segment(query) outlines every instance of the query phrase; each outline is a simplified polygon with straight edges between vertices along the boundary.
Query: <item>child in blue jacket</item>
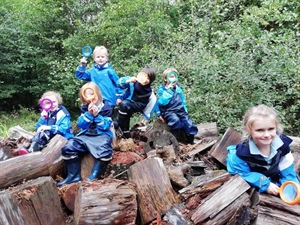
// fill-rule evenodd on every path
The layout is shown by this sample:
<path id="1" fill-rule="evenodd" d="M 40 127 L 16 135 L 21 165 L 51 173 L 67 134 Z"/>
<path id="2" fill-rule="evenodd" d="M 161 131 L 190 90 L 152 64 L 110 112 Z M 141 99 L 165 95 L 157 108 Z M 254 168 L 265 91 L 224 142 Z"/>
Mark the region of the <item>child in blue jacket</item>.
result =
<path id="1" fill-rule="evenodd" d="M 19 155 L 27 154 L 29 152 L 33 152 L 40 151 L 49 141 L 51 139 L 57 134 L 58 134 L 68 139 L 72 138 L 74 136 L 71 132 L 71 118 L 70 114 L 66 108 L 61 105 L 63 100 L 60 93 L 52 91 L 48 91 L 44 93 L 39 101 L 40 104 L 44 104 L 46 109 L 49 110 L 42 109 L 41 115 L 36 125 L 37 132 L 32 139 L 30 147 L 28 149 L 22 148 L 18 151 Z"/>
<path id="2" fill-rule="evenodd" d="M 196 125 L 194 125 L 188 114 L 185 97 L 182 89 L 178 82 L 178 71 L 174 68 L 167 68 L 163 73 L 163 78 L 164 84 L 160 85 L 157 92 L 158 96 L 156 113 L 159 117 L 162 122 L 166 123 L 171 129 L 171 131 L 178 140 L 190 144 L 194 144 L 194 136 L 198 133 L 198 129 Z"/>
<path id="3" fill-rule="evenodd" d="M 76 124 L 82 129 L 73 139 L 68 140 L 67 144 L 61 149 L 63 158 L 67 168 L 67 176 L 65 180 L 57 183 L 57 186 L 61 186 L 65 184 L 73 183 L 81 180 L 81 158 L 84 153 L 89 152 L 96 159 L 89 177 L 85 180 L 93 180 L 98 178 L 98 176 L 104 173 L 108 163 L 111 159 L 113 151 L 112 144 L 113 134 L 110 129 L 112 122 L 110 115 L 111 107 L 107 101 L 103 101 L 99 87 L 93 82 L 89 82 L 82 86 L 80 93 L 80 98 L 82 102 L 81 113 Z"/>
<path id="4" fill-rule="evenodd" d="M 88 70 L 86 68 L 87 60 L 84 56 L 80 61 L 80 65 L 77 68 L 75 74 L 76 78 L 87 81 L 90 81 L 96 83 L 100 89 L 103 97 L 103 100 L 107 101 L 112 108 L 111 112 L 110 117 L 113 117 L 113 108 L 121 101 L 119 96 L 122 95 L 122 91 L 117 88 L 117 82 L 119 78 L 118 74 L 115 71 L 112 66 L 108 61 L 108 53 L 107 49 L 103 46 L 96 46 L 93 52 L 93 56 L 94 64 L 92 68 Z"/>
<path id="5" fill-rule="evenodd" d="M 292 140 L 282 133 L 283 129 L 281 125 L 276 111 L 272 108 L 262 104 L 251 108 L 245 113 L 243 120 L 244 140 L 237 145 L 232 145 L 227 148 L 228 152 L 227 160 L 226 160 L 228 172 L 232 174 L 238 174 L 252 186 L 256 188 L 260 193 L 265 192 L 274 195 L 279 195 L 279 187 L 286 181 L 293 181 L 299 184 L 299 180 L 294 168 L 294 159 L 289 146 L 291 144 Z"/>
<path id="6" fill-rule="evenodd" d="M 150 119 L 153 110 L 155 105 L 156 100 L 156 96 L 154 94 L 152 90 L 151 85 L 154 81 L 156 75 L 154 69 L 150 68 L 151 67 L 145 66 L 139 73 L 137 77 L 134 76 L 130 77 L 128 76 L 120 78 L 118 82 L 118 87 L 125 90 L 123 97 L 124 100 L 119 104 L 119 107 L 117 119 L 114 123 L 115 129 L 121 129 L 125 138 L 130 138 L 131 136 L 129 128 L 130 128 L 130 119 L 134 113 L 139 112 L 143 113 L 146 119 Z M 139 77 L 143 78 L 140 81 Z"/>

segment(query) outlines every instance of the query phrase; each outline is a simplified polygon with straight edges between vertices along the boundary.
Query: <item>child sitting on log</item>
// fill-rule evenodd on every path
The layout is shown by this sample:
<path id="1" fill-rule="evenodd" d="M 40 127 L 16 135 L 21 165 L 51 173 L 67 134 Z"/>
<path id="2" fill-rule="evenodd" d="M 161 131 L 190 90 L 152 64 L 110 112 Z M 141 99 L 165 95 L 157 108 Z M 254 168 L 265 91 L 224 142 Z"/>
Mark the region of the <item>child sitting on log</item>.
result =
<path id="1" fill-rule="evenodd" d="M 178 71 L 174 68 L 167 68 L 163 73 L 163 79 L 164 83 L 159 86 L 157 94 L 158 94 L 157 106 L 156 113 L 159 117 L 162 122 L 167 124 L 171 129 L 171 133 L 180 141 L 189 144 L 194 144 L 194 136 L 198 133 L 198 129 L 196 125 L 194 125 L 188 114 L 185 97 L 182 89 L 178 82 Z"/>
<path id="2" fill-rule="evenodd" d="M 228 152 L 227 161 L 227 169 L 230 174 L 238 174 L 252 186 L 256 188 L 259 193 L 266 192 L 273 195 L 279 195 L 279 188 L 285 181 L 293 181 L 299 184 L 299 178 L 294 169 L 294 159 L 289 146 L 291 144 L 292 140 L 282 133 L 283 129 L 281 125 L 276 111 L 272 108 L 262 104 L 251 108 L 245 113 L 243 120 L 244 140 L 237 145 L 232 145 L 227 148 Z"/>
<path id="3" fill-rule="evenodd" d="M 111 112 L 111 107 L 107 101 L 103 101 L 101 92 L 98 86 L 94 82 L 89 82 L 82 86 L 80 93 L 80 98 L 82 103 L 81 110 L 81 114 L 78 119 L 77 124 L 81 129 L 81 130 L 74 138 L 70 139 L 62 149 L 62 156 L 65 161 L 67 172 L 67 177 L 62 181 L 57 183 L 57 187 L 62 185 L 77 182 L 81 180 L 81 158 L 84 153 L 89 152 L 96 159 L 89 177 L 86 179 L 87 181 L 97 179 L 100 174 L 104 173 L 108 163 L 111 159 L 113 150 L 112 145 L 113 134 L 110 128 L 113 120 L 110 118 Z"/>
<path id="4" fill-rule="evenodd" d="M 66 108 L 61 105 L 63 100 L 60 93 L 52 91 L 46 91 L 42 96 L 39 102 L 42 108 L 41 115 L 36 125 L 37 132 L 32 138 L 30 147 L 28 149 L 22 148 L 18 150 L 18 154 L 21 155 L 27 154 L 33 152 L 39 151 L 44 148 L 45 145 L 57 134 L 58 134 L 68 139 L 72 138 L 74 136 L 71 132 L 71 118 L 70 114 Z"/>

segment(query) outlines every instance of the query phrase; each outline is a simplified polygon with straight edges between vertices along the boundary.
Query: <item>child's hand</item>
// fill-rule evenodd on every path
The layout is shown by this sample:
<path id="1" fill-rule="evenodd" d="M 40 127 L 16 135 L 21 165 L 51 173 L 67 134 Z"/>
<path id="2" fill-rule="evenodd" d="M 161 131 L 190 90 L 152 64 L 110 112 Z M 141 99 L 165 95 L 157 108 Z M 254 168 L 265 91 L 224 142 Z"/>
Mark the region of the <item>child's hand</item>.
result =
<path id="1" fill-rule="evenodd" d="M 125 82 L 128 83 L 135 83 L 137 81 L 136 77 L 132 77 L 130 78 Z"/>
<path id="2" fill-rule="evenodd" d="M 176 85 L 176 83 L 168 83 L 166 86 L 167 89 L 173 89 Z"/>
<path id="3" fill-rule="evenodd" d="M 97 116 L 99 112 L 98 108 L 94 103 L 90 103 L 88 107 L 88 112 L 94 116 Z"/>
<path id="4" fill-rule="evenodd" d="M 40 126 L 37 130 L 37 132 L 42 132 L 48 130 L 52 129 L 50 128 L 52 127 L 45 125 Z"/>
<path id="5" fill-rule="evenodd" d="M 275 184 L 271 182 L 267 190 L 267 193 L 270 194 L 274 195 L 278 195 L 279 191 L 279 187 Z"/>
<path id="6" fill-rule="evenodd" d="M 81 66 L 86 66 L 87 62 L 87 60 L 84 56 L 80 61 Z"/>
<path id="7" fill-rule="evenodd" d="M 161 123 L 165 123 L 165 121 L 163 117 L 161 116 L 158 118 L 163 122 Z"/>
<path id="8" fill-rule="evenodd" d="M 121 99 L 117 99 L 116 102 L 116 106 L 117 106 L 123 101 Z"/>
<path id="9" fill-rule="evenodd" d="M 42 118 L 45 119 L 48 117 L 48 113 L 44 110 L 42 110 L 41 115 Z"/>

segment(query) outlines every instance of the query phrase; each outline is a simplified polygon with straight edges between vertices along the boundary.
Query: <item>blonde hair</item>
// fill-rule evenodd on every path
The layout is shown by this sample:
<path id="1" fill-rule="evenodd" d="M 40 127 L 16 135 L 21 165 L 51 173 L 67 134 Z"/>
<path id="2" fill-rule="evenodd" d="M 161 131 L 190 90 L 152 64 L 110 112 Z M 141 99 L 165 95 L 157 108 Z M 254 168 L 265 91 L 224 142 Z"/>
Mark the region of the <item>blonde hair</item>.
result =
<path id="1" fill-rule="evenodd" d="M 80 88 L 79 96 L 81 101 L 83 105 L 90 103 L 86 101 L 84 97 L 82 92 L 84 91 L 82 90 L 88 89 L 89 89 L 89 88 L 94 90 L 98 98 L 98 104 L 103 101 L 102 94 L 99 88 L 96 83 L 92 82 L 89 82 L 85 84 Z"/>
<path id="2" fill-rule="evenodd" d="M 63 100 L 63 99 L 60 93 L 52 91 L 48 91 L 44 93 L 41 97 L 38 102 L 40 103 L 45 97 L 50 96 L 55 96 L 55 97 L 57 100 L 59 105 L 62 104 Z"/>
<path id="3" fill-rule="evenodd" d="M 106 55 L 108 58 L 109 54 L 108 56 L 108 51 L 106 47 L 102 46 L 96 46 L 94 49 L 93 54 L 94 56 L 96 52 L 102 52 L 103 51 Z"/>
<path id="4" fill-rule="evenodd" d="M 174 72 L 178 74 L 176 75 L 179 75 L 178 71 L 173 67 L 169 67 L 171 68 L 167 68 L 163 73 L 163 80 L 166 85 L 167 83 L 167 76 L 170 72 Z"/>
<path id="5" fill-rule="evenodd" d="M 280 122 L 280 120 L 277 113 L 275 109 L 267 106 L 263 104 L 260 104 L 260 105 L 252 107 L 248 110 L 246 112 L 243 118 L 243 140 L 249 140 L 252 127 L 252 126 L 254 122 L 257 118 L 259 116 L 261 117 L 273 119 L 275 123 L 276 129 L 277 134 L 281 134 L 283 131 L 283 127 Z"/>

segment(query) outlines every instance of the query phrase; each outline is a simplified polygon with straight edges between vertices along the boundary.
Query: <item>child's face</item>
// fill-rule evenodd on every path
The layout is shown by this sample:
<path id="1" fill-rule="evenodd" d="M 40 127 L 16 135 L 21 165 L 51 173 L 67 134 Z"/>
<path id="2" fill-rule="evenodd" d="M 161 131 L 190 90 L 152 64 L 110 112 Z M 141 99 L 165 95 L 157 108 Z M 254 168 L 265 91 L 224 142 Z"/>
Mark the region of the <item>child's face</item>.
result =
<path id="1" fill-rule="evenodd" d="M 259 149 L 265 147 L 270 146 L 271 142 L 272 142 L 276 135 L 276 126 L 274 118 L 257 116 L 255 120 L 252 125 L 252 127 L 250 131 L 250 134 L 255 143 Z"/>
<path id="2" fill-rule="evenodd" d="M 58 107 L 58 99 L 55 97 L 57 96 L 51 95 L 47 96 L 44 97 L 47 98 L 51 100 L 53 105 L 52 106 L 49 111 L 55 111 Z M 44 107 L 47 108 L 49 108 L 50 102 L 46 101 L 44 103 Z"/>
<path id="3" fill-rule="evenodd" d="M 84 96 L 87 101 L 90 102 L 91 102 L 97 105 L 99 103 L 98 101 L 98 97 L 97 95 L 92 88 L 87 88 L 84 92 Z"/>
<path id="4" fill-rule="evenodd" d="M 101 65 L 105 64 L 108 60 L 107 53 L 105 51 L 102 50 L 94 52 L 93 58 L 95 62 L 97 65 Z"/>

